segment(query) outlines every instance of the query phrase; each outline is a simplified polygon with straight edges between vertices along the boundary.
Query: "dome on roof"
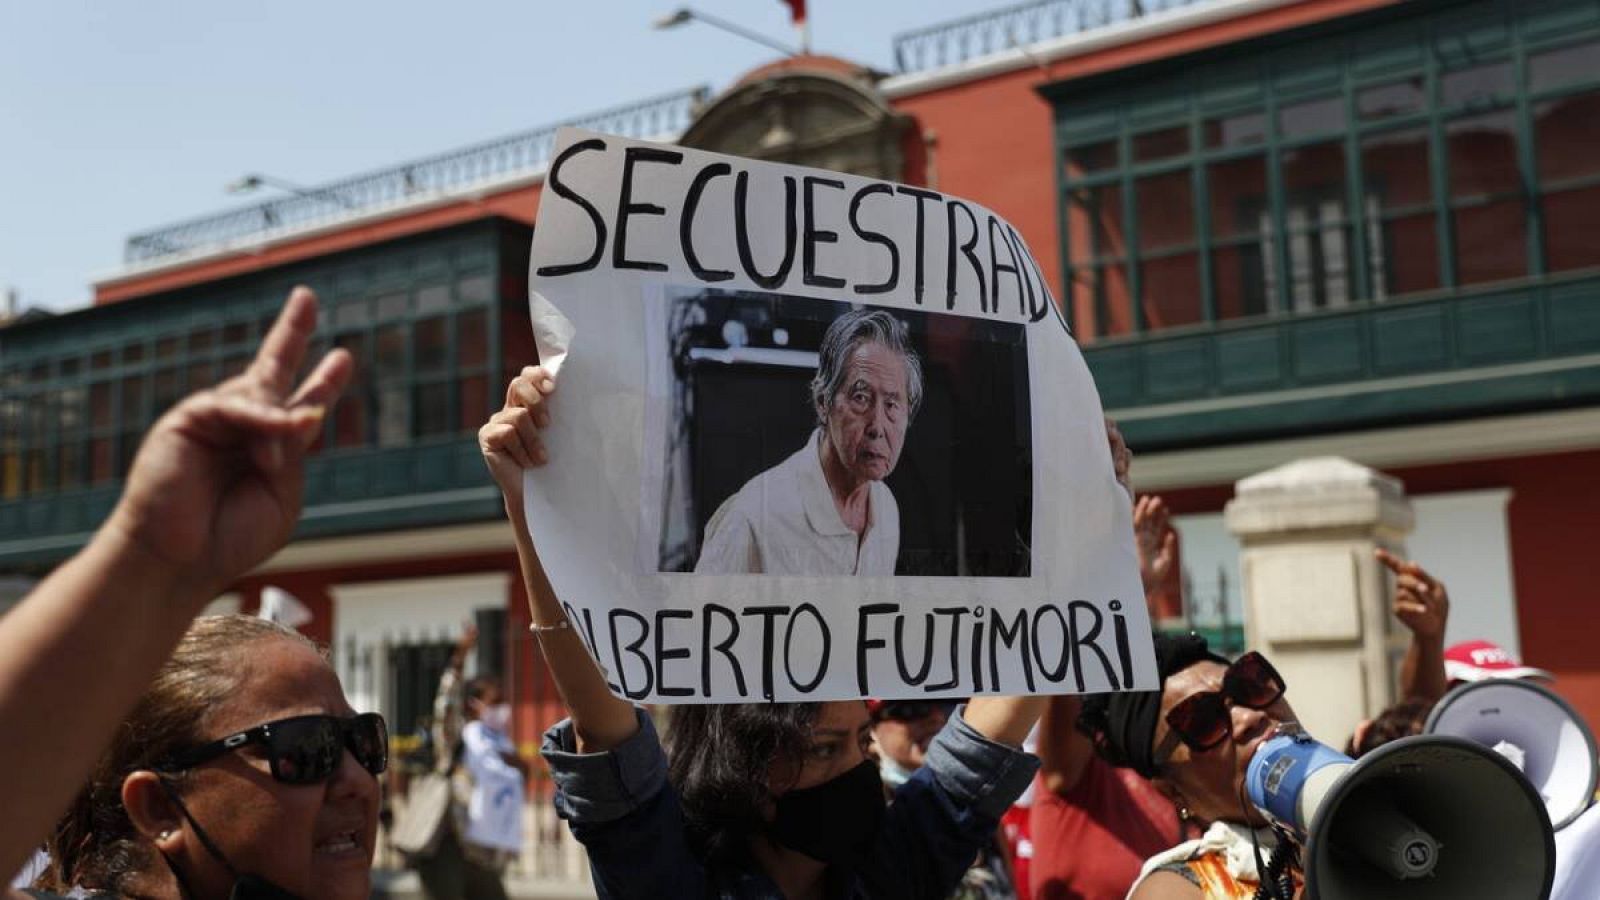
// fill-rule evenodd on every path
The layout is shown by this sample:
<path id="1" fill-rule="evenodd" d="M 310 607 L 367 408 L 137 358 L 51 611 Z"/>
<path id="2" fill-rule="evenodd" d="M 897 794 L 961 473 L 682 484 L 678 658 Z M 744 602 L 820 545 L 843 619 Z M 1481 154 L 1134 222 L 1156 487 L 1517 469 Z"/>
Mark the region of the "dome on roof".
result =
<path id="1" fill-rule="evenodd" d="M 883 73 L 836 57 L 807 55 L 776 60 L 748 72 L 703 109 L 678 140 L 685 146 L 757 159 L 801 165 L 896 181 L 904 180 L 905 142 L 912 120 L 892 108 L 876 86 Z"/>

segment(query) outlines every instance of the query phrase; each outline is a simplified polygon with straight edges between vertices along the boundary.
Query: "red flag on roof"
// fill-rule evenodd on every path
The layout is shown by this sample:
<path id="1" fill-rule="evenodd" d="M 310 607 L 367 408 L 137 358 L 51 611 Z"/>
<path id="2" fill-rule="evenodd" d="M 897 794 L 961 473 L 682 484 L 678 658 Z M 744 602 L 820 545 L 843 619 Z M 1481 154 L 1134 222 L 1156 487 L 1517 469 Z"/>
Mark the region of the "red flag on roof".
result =
<path id="1" fill-rule="evenodd" d="M 806 19 L 806 0 L 779 0 L 791 9 L 791 16 L 793 23 L 798 24 L 804 23 Z"/>

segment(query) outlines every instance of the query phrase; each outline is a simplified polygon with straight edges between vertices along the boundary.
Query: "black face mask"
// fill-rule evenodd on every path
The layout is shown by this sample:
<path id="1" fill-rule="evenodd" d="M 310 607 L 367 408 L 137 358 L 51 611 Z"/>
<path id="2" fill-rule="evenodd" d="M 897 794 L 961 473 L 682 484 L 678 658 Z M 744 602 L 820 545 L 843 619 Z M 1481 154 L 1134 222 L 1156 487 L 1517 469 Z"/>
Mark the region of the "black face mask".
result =
<path id="1" fill-rule="evenodd" d="M 770 830 L 771 837 L 778 843 L 812 858 L 830 864 L 849 863 L 868 852 L 880 828 L 885 813 L 886 799 L 877 764 L 869 760 L 843 774 L 816 786 L 787 792 L 776 799 L 776 814 Z"/>
<path id="2" fill-rule="evenodd" d="M 171 785 L 163 779 L 162 785 L 171 800 L 194 831 L 203 848 L 228 871 L 234 880 L 228 900 L 301 900 L 298 896 L 257 875 L 251 874 L 240 874 L 221 852 L 186 808 Z M 163 852 L 162 857 L 178 882 L 182 896 L 191 900 L 199 900 L 170 858 Z"/>

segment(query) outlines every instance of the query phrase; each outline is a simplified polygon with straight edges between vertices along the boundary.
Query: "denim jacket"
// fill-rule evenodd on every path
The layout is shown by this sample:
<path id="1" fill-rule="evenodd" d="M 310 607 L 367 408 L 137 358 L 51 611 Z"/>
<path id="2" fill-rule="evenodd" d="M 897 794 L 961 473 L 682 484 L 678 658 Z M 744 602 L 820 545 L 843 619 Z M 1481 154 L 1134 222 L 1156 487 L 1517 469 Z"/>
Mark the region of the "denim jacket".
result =
<path id="1" fill-rule="evenodd" d="M 667 781 L 667 759 L 649 717 L 639 710 L 639 732 L 607 753 L 578 754 L 570 720 L 563 720 L 545 734 L 542 750 L 554 780 L 556 809 L 588 852 L 599 900 L 690 898 L 701 900 L 782 900 L 778 887 L 761 871 L 704 865 L 692 854 L 686 834 L 684 816 L 676 791 Z M 895 791 L 873 851 L 859 868 L 849 873 L 830 873 L 830 896 L 879 900 L 945 900 L 980 850 L 992 840 L 1000 817 L 1031 781 L 1039 762 L 1031 754 L 985 739 L 956 714 L 930 745 L 922 769 Z"/>

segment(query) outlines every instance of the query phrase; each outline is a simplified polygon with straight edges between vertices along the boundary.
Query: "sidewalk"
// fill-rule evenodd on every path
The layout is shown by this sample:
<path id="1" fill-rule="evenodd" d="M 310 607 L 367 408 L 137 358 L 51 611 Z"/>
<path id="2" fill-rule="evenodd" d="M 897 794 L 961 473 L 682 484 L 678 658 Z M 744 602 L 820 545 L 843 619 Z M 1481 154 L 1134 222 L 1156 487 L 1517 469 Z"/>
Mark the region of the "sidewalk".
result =
<path id="1" fill-rule="evenodd" d="M 570 882 L 531 878 L 510 873 L 505 880 L 508 895 L 515 900 L 594 900 L 595 894 L 588 885 L 578 885 Z M 376 900 L 424 900 L 419 879 L 413 870 L 374 869 L 372 873 L 372 897 Z"/>

